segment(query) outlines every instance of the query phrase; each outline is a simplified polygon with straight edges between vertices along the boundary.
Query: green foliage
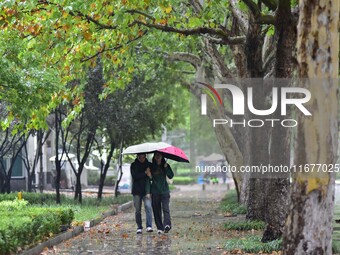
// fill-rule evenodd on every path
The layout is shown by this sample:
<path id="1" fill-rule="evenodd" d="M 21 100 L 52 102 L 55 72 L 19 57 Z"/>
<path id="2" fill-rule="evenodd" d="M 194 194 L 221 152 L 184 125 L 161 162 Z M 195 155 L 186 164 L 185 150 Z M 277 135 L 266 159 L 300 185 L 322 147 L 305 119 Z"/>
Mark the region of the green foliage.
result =
<path id="1" fill-rule="evenodd" d="M 238 203 L 237 198 L 237 193 L 235 189 L 231 189 L 233 190 L 229 190 L 226 194 L 224 198 L 222 199 L 221 204 L 221 205 L 225 205 L 233 203 Z"/>
<path id="2" fill-rule="evenodd" d="M 333 240 L 332 244 L 333 254 L 337 254 L 340 253 L 340 215 L 340 205 L 336 203 L 334 207 L 333 227 L 333 234 L 332 236 Z M 338 174 L 337 176 L 339 176 Z"/>
<path id="3" fill-rule="evenodd" d="M 245 214 L 247 213 L 247 209 L 246 206 L 238 204 L 239 203 L 231 203 L 233 204 L 229 204 L 221 206 L 220 207 L 222 211 L 233 216 L 239 215 L 241 214 Z"/>
<path id="4" fill-rule="evenodd" d="M 242 252 L 259 254 L 266 253 L 271 253 L 274 251 L 280 251 L 282 246 L 282 241 L 281 239 L 272 241 L 271 242 L 263 243 L 261 241 L 261 237 L 259 236 L 247 236 L 249 237 L 234 239 L 228 240 L 224 248 L 225 249 L 229 251 L 232 251 L 241 250 Z"/>
<path id="5" fill-rule="evenodd" d="M 340 240 L 338 239 L 334 239 L 334 233 L 333 235 L 332 248 L 333 254 L 339 254 L 340 252 Z"/>
<path id="6" fill-rule="evenodd" d="M 42 193 L 35 193 L 23 192 L 22 195 L 23 199 L 31 205 L 41 205 L 52 206 L 56 205 L 55 198 L 56 194 Z M 84 206 L 94 206 L 94 207 L 98 205 L 107 206 L 114 204 L 121 204 L 126 202 L 131 201 L 131 195 L 122 195 L 116 198 L 114 197 L 103 197 L 101 201 L 99 201 L 94 197 L 84 197 L 82 204 Z M 66 206 L 70 206 L 79 205 L 77 201 L 70 197 L 63 194 L 61 194 L 61 204 Z M 17 196 L 17 192 L 13 192 L 8 194 L 0 194 L 0 201 L 9 200 L 16 200 Z"/>
<path id="7" fill-rule="evenodd" d="M 80 222 L 93 219 L 100 216 L 102 212 L 109 210 L 112 204 L 122 204 L 131 200 L 131 195 L 121 196 L 117 198 L 105 197 L 100 202 L 95 198 L 84 198 L 81 206 L 73 199 L 62 195 L 63 206 L 56 205 L 54 201 L 54 194 L 23 193 L 23 197 L 31 202 L 16 199 L 17 193 L 5 194 L 0 194 L 0 254 L 7 254 L 10 252 L 16 252 L 19 247 L 24 248 L 50 237 L 64 229 L 65 227 L 70 225 L 72 221 Z M 12 201 L 4 200 L 13 198 Z"/>
<path id="8" fill-rule="evenodd" d="M 173 184 L 176 185 L 183 185 L 194 184 L 196 181 L 196 179 L 192 177 L 186 176 L 174 176 L 173 179 Z"/>
<path id="9" fill-rule="evenodd" d="M 340 180 L 340 173 L 336 173 L 336 180 Z"/>
<path id="10" fill-rule="evenodd" d="M 31 245 L 52 235 L 60 232 L 60 227 L 63 225 L 69 226 L 74 217 L 73 209 L 60 207 L 59 208 L 37 207 L 31 207 L 27 206 L 27 202 L 16 200 L 14 201 L 3 201 L 1 202 L 0 211 L 1 216 L 0 221 L 0 254 L 6 254 L 10 252 L 15 252 L 19 247 L 23 247 L 27 245 Z"/>
<path id="11" fill-rule="evenodd" d="M 264 229 L 265 225 L 266 224 L 262 221 L 257 221 L 259 220 L 253 221 L 246 220 L 244 221 L 228 222 L 224 224 L 226 230 L 237 230 L 241 231 L 254 230 L 260 230 Z"/>
<path id="12" fill-rule="evenodd" d="M 26 209 L 24 208 L 28 205 L 28 201 L 24 200 L 20 200 L 16 199 L 13 201 L 5 200 L 0 202 L 0 210 L 7 211 L 16 211 Z"/>
<path id="13" fill-rule="evenodd" d="M 30 205 L 37 204 L 43 205 L 44 204 L 50 205 L 51 204 L 55 204 L 55 194 L 43 193 L 26 192 L 22 192 L 22 196 L 23 200 L 27 201 Z M 11 192 L 13 193 L 5 194 L 0 194 L 0 201 L 9 200 L 14 200 L 18 197 L 18 193 L 16 192 Z M 61 200 L 64 201 L 67 199 L 65 195 L 61 194 Z"/>
<path id="14" fill-rule="evenodd" d="M 247 212 L 247 207 L 237 202 L 237 195 L 236 190 L 231 190 L 229 191 L 228 191 L 224 198 L 222 200 L 219 207 L 225 213 L 233 215 L 246 214 Z"/>
<path id="15" fill-rule="evenodd" d="M 189 168 L 177 168 L 176 171 L 176 176 L 189 176 L 194 172 Z M 178 163 L 178 165 L 183 165 L 182 163 Z M 174 168 L 173 165 L 175 164 L 172 164 L 172 168 Z M 193 174 L 197 175 L 196 173 Z"/>
<path id="16" fill-rule="evenodd" d="M 96 171 L 88 171 L 88 185 L 99 185 L 100 177 L 99 173 Z M 106 176 L 104 183 L 105 186 L 111 186 L 111 187 L 115 185 L 116 177 L 114 176 Z"/>
<path id="17" fill-rule="evenodd" d="M 59 84 L 58 81 L 57 71 L 51 68 L 42 67 L 40 53 L 33 51 L 26 51 L 28 42 L 24 41 L 16 32 L 11 32 L 7 30 L 0 31 L 0 53 L 2 57 L 0 61 L 0 102 L 6 106 L 7 116 L 0 119 L 3 130 L 6 126 L 6 123 L 10 123 L 15 119 L 15 123 L 14 132 L 24 132 L 33 128 L 37 129 L 42 127 L 47 128 L 46 119 L 49 113 L 48 105 L 54 92 L 57 90 Z"/>

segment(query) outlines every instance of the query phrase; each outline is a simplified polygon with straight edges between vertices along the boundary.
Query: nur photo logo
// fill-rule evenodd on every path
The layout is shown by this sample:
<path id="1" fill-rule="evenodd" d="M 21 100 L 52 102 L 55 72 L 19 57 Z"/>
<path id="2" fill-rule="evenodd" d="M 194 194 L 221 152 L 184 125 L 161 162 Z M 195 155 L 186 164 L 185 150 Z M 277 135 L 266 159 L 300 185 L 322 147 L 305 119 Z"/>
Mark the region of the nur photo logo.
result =
<path id="1" fill-rule="evenodd" d="M 220 125 L 228 125 L 232 127 L 237 125 L 253 127 L 261 127 L 267 124 L 271 125 L 273 127 L 278 124 L 284 127 L 296 127 L 298 124 L 297 120 L 287 117 L 288 113 L 288 107 L 302 112 L 303 116 L 310 116 L 312 115 L 305 105 L 311 98 L 311 94 L 309 90 L 305 88 L 277 86 L 278 87 L 272 86 L 270 93 L 271 97 L 268 103 L 268 107 L 265 109 L 257 109 L 255 105 L 259 99 L 265 102 L 266 98 L 254 98 L 254 89 L 261 89 L 254 84 L 246 88 L 245 93 L 237 86 L 232 84 L 215 84 L 214 87 L 204 82 L 196 82 L 202 88 L 201 101 L 201 115 L 207 115 L 208 104 L 207 99 L 208 95 L 213 102 L 214 107 L 224 107 L 229 104 L 224 104 L 223 100 L 225 100 L 217 90 L 228 90 L 232 103 L 231 110 L 232 116 L 222 116 L 222 118 L 216 118 L 212 120 L 213 127 Z M 252 116 L 259 116 L 258 118 L 246 119 L 245 118 L 240 120 L 240 116 L 245 116 L 246 111 Z M 276 111 L 279 111 L 280 118 L 271 118 Z M 237 116 L 237 121 L 231 117 Z"/>

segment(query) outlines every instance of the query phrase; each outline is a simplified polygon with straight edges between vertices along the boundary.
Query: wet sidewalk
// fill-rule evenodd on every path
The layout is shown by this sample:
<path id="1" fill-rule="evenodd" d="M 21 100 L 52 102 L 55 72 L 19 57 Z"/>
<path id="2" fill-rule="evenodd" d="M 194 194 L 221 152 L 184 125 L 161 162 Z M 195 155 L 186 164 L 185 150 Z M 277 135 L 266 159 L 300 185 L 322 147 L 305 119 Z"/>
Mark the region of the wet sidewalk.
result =
<path id="1" fill-rule="evenodd" d="M 171 193 L 170 205 L 173 229 L 167 234 L 158 235 L 156 232 L 148 233 L 144 230 L 142 235 L 136 235 L 136 225 L 134 221 L 134 210 L 131 208 L 124 212 L 117 215 L 108 217 L 102 222 L 89 230 L 46 251 L 40 254 L 68 254 L 72 255 L 99 254 L 193 254 L 227 254 L 220 248 L 224 246 L 226 234 L 227 234 L 223 228 L 223 224 L 226 220 L 223 216 L 218 214 L 217 210 L 219 203 L 227 191 L 227 185 L 221 184 L 217 185 L 207 185 L 204 192 L 201 185 L 183 186 L 177 191 Z M 145 215 L 143 210 L 143 225 L 145 222 Z"/>

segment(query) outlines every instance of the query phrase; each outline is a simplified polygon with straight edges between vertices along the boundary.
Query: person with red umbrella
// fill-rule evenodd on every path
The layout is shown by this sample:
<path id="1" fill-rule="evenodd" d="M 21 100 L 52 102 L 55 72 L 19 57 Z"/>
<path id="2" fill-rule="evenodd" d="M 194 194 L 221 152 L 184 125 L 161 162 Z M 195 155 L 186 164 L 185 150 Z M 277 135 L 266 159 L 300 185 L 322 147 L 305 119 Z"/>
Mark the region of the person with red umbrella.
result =
<path id="1" fill-rule="evenodd" d="M 155 152 L 153 157 L 150 171 L 147 171 L 147 175 L 150 177 L 150 181 L 146 185 L 146 194 L 151 194 L 152 200 L 152 205 L 154 217 L 158 232 L 160 234 L 169 232 L 172 226 L 171 224 L 171 220 L 169 204 L 170 200 L 170 192 L 167 180 L 167 177 L 172 180 L 174 174 L 169 164 L 167 164 L 163 156 L 163 152 Z M 164 220 L 161 219 L 164 217 Z"/>

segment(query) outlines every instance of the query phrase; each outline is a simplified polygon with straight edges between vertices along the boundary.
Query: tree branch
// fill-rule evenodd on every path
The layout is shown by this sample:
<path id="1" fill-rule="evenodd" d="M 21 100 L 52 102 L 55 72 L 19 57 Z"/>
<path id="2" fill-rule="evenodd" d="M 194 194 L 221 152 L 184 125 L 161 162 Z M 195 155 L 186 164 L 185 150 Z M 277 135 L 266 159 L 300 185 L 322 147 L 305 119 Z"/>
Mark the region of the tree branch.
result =
<path id="1" fill-rule="evenodd" d="M 102 50 L 99 51 L 93 55 L 86 57 L 80 60 L 80 62 L 85 62 L 94 58 L 98 56 L 102 53 L 108 51 L 118 50 L 119 49 L 126 45 L 127 45 L 133 42 L 138 40 L 142 37 L 148 32 L 146 30 L 142 35 L 138 35 L 138 36 L 126 42 L 126 44 L 121 44 L 114 47 L 108 48 L 103 47 Z"/>
<path id="2" fill-rule="evenodd" d="M 172 27 L 165 25 L 156 24 L 152 24 L 140 21 L 136 21 L 137 24 L 148 27 L 149 28 L 153 28 L 166 32 L 170 32 L 182 34 L 187 36 L 190 35 L 196 35 L 207 34 L 216 35 L 222 38 L 227 38 L 228 34 L 224 31 L 221 29 L 215 29 L 207 27 L 200 27 L 189 29 L 180 29 Z"/>
<path id="3" fill-rule="evenodd" d="M 261 11 L 260 10 L 256 3 L 251 0 L 242 0 L 247 6 L 250 10 L 254 16 L 255 17 L 257 17 L 261 15 Z"/>
<path id="4" fill-rule="evenodd" d="M 202 36 L 206 38 L 212 43 L 217 44 L 224 44 L 231 45 L 244 44 L 245 42 L 246 37 L 244 36 L 238 36 L 230 37 L 227 39 L 216 38 L 205 35 Z"/>
<path id="5" fill-rule="evenodd" d="M 114 26 L 103 24 L 93 18 L 88 15 L 86 15 L 82 13 L 79 11 L 74 12 L 72 11 L 67 12 L 67 11 L 62 8 L 64 7 L 59 4 L 55 3 L 54 3 L 44 0 L 40 0 L 39 2 L 38 0 L 38 5 L 54 5 L 66 12 L 72 16 L 76 17 L 80 17 L 84 19 L 97 25 L 99 28 L 104 29 L 116 29 L 117 27 L 118 26 Z"/>
<path id="6" fill-rule="evenodd" d="M 189 0 L 189 2 L 194 9 L 196 13 L 201 13 L 203 8 L 199 1 L 195 0 Z"/>
<path id="7" fill-rule="evenodd" d="M 169 59 L 174 60 L 183 61 L 191 64 L 197 69 L 201 64 L 201 59 L 197 56 L 193 54 L 189 53 L 181 52 L 174 52 L 173 54 L 169 55 Z"/>
<path id="8" fill-rule="evenodd" d="M 255 19 L 255 22 L 261 24 L 275 24 L 275 17 L 271 15 L 263 15 L 257 4 L 251 0 L 241 0 L 245 3 L 252 13 Z"/>
<path id="9" fill-rule="evenodd" d="M 216 46 L 212 44 L 207 40 L 209 39 L 204 39 L 204 42 L 207 54 L 210 57 L 211 61 L 215 68 L 214 68 L 216 71 L 216 76 L 222 81 L 226 79 L 226 78 L 230 78 L 232 77 L 232 73 L 225 63 L 224 64 L 224 60 L 221 55 L 216 48 Z"/>
<path id="10" fill-rule="evenodd" d="M 93 23 L 99 27 L 99 28 L 104 29 L 108 29 L 112 30 L 117 28 L 117 26 L 114 26 L 103 24 L 93 18 L 88 15 L 86 15 L 80 12 L 81 11 L 76 11 L 76 13 L 75 13 L 71 11 L 70 10 L 69 14 L 76 17 L 80 17 L 88 21 Z"/>
<path id="11" fill-rule="evenodd" d="M 238 0 L 229 0 L 229 5 L 231 8 L 232 13 L 234 17 L 237 20 L 240 27 L 243 32 L 244 33 L 246 34 L 248 30 L 248 21 L 245 14 L 243 13 L 242 13 L 240 9 L 236 7 L 237 1 Z"/>
<path id="12" fill-rule="evenodd" d="M 148 18 L 154 22 L 155 22 L 156 19 L 150 15 L 146 13 L 139 10 L 130 9 L 130 10 L 125 11 L 128 13 L 135 14 L 139 14 Z"/>

